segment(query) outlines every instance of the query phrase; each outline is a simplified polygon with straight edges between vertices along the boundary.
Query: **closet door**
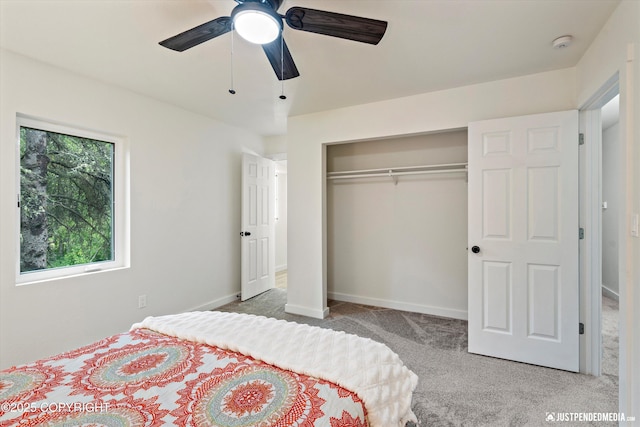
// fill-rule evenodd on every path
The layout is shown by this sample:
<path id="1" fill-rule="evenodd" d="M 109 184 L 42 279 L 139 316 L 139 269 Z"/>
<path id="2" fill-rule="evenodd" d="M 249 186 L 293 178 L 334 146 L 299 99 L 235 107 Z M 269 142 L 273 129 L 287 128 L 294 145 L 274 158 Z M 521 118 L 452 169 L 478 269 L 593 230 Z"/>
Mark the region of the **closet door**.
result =
<path id="1" fill-rule="evenodd" d="M 469 325 L 469 352 L 577 372 L 579 368 L 578 219 L 578 111 L 561 112 L 475 122 L 469 125 L 469 207 L 468 218 L 469 252 L 468 256 L 469 278 L 468 303 Z"/>

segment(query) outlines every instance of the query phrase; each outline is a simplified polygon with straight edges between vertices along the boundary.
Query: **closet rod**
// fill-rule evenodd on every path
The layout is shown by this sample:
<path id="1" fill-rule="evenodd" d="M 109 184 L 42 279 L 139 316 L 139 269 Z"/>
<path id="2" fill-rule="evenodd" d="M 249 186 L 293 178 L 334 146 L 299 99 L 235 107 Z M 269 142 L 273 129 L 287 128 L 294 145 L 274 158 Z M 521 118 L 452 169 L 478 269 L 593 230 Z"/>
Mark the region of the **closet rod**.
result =
<path id="1" fill-rule="evenodd" d="M 331 172 L 327 174 L 327 179 L 349 179 L 356 178 L 379 177 L 393 177 L 397 184 L 397 176 L 411 175 L 467 172 L 467 163 L 454 163 L 452 164 L 430 165 L 391 168 L 383 169 L 373 169 L 353 171 Z"/>
<path id="2" fill-rule="evenodd" d="M 391 172 L 392 173 L 411 171 L 441 171 L 445 172 L 453 170 L 457 171 L 461 168 L 466 168 L 468 163 L 451 163 L 449 164 L 423 165 L 417 166 L 395 167 L 374 169 L 352 170 L 348 171 L 332 172 L 327 173 L 327 177 L 333 177 L 349 175 L 363 175 L 367 174 L 380 173 L 387 175 Z M 462 169 L 463 171 L 467 169 Z"/>
<path id="3" fill-rule="evenodd" d="M 371 173 L 350 175 L 328 176 L 327 179 L 335 180 L 336 179 L 364 178 L 375 177 L 392 177 L 409 175 L 432 174 L 452 173 L 457 172 L 467 172 L 467 168 L 459 168 L 457 169 L 436 170 L 424 171 L 393 172 L 389 171 L 386 173 Z"/>

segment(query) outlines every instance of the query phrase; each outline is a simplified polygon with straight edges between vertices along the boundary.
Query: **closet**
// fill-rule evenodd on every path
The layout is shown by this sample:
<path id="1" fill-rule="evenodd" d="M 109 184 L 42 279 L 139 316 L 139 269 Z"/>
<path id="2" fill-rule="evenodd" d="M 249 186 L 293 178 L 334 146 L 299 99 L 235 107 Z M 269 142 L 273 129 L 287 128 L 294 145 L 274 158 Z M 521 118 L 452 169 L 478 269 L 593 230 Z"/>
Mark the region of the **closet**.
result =
<path id="1" fill-rule="evenodd" d="M 329 145 L 326 152 L 328 298 L 457 318 L 466 318 L 467 306 L 467 130 L 462 130 L 388 139 Z"/>

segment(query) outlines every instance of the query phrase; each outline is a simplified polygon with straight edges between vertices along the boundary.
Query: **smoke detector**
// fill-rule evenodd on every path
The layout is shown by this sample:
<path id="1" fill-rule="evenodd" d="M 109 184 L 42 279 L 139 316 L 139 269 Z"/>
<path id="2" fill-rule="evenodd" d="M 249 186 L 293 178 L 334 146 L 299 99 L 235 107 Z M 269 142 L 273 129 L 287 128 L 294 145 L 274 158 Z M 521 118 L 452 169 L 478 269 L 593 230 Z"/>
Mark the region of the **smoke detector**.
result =
<path id="1" fill-rule="evenodd" d="M 553 48 L 558 49 L 562 49 L 567 47 L 572 43 L 573 39 L 574 38 L 570 35 L 567 35 L 556 38 L 552 43 Z"/>

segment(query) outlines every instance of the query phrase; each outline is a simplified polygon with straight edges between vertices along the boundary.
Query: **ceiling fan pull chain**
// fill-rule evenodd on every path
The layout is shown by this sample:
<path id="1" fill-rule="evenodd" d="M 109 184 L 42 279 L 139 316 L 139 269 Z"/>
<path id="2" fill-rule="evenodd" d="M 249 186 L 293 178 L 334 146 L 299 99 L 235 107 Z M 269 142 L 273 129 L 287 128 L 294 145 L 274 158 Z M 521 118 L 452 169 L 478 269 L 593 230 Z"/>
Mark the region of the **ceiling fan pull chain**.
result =
<path id="1" fill-rule="evenodd" d="M 284 46 L 283 29 L 282 27 L 280 31 L 281 51 L 281 95 L 278 97 L 283 100 L 287 99 L 286 98 L 284 94 Z"/>
<path id="2" fill-rule="evenodd" d="M 229 93 L 233 95 L 237 92 L 235 91 L 234 86 L 234 66 L 233 68 L 234 62 L 234 28 L 233 21 L 231 24 L 231 51 L 230 70 L 231 84 L 231 88 L 229 89 Z"/>

